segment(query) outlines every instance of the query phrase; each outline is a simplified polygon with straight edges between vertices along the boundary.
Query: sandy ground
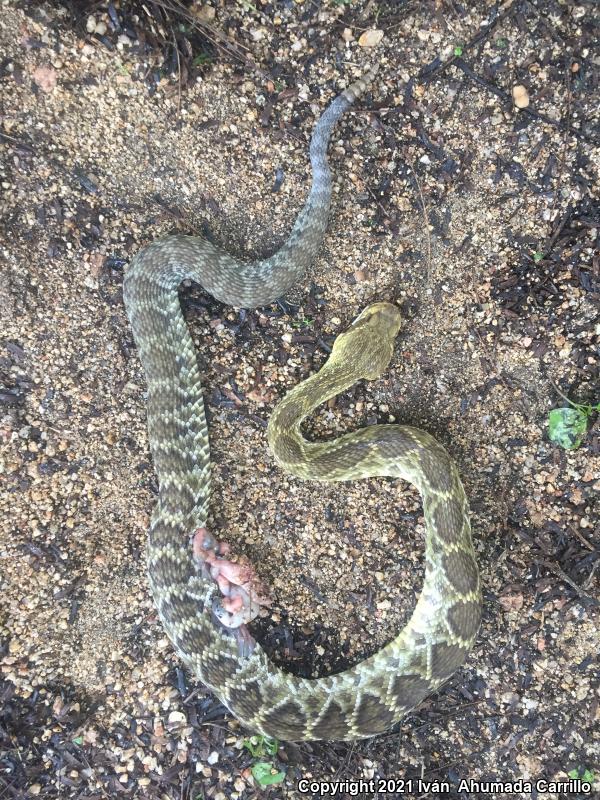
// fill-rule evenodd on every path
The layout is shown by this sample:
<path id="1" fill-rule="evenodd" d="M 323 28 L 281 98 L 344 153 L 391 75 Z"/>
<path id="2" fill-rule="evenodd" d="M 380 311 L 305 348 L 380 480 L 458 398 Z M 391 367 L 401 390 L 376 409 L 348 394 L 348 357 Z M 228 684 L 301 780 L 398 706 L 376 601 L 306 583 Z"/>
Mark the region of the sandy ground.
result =
<path id="1" fill-rule="evenodd" d="M 578 401 L 598 402 L 597 126 L 598 63 L 588 42 L 592 6 L 506 2 L 493 26 L 492 4 L 479 3 L 461 16 L 455 3 L 377 7 L 370 3 L 215 4 L 214 26 L 226 26 L 268 75 L 217 57 L 180 89 L 176 75 L 159 75 L 160 58 L 118 31 L 109 50 L 98 36 L 74 33 L 65 14 L 44 4 L 22 4 L 0 2 L 2 198 L 0 409 L 1 722 L 0 797 L 251 798 L 261 793 L 249 770 L 257 760 L 242 746 L 247 732 L 181 668 L 156 618 L 145 580 L 143 540 L 157 491 L 145 431 L 145 384 L 121 300 L 125 264 L 141 246 L 172 230 L 205 233 L 237 255 L 260 256 L 277 248 L 302 204 L 308 183 L 307 145 L 314 120 L 332 97 L 375 60 L 381 64 L 379 84 L 340 122 L 330 150 L 337 185 L 328 237 L 316 264 L 290 295 L 290 315 L 276 306 L 244 313 L 222 306 L 194 286 L 181 295 L 204 375 L 214 466 L 213 527 L 254 563 L 275 597 L 274 613 L 257 628 L 272 657 L 300 675 L 324 674 L 355 662 L 391 639 L 414 605 L 422 572 L 423 521 L 416 491 L 388 479 L 329 486 L 299 481 L 277 470 L 266 448 L 265 424 L 279 396 L 323 364 L 332 341 L 371 300 L 397 300 L 407 315 L 389 371 L 376 382 L 359 384 L 313 417 L 308 435 L 324 438 L 374 422 L 405 422 L 433 432 L 456 459 L 468 494 L 485 596 L 484 621 L 467 665 L 392 732 L 369 742 L 282 746 L 272 764 L 287 775 L 270 795 L 299 798 L 298 780 L 440 780 L 439 797 L 507 796 L 460 787 L 461 781 L 566 780 L 572 770 L 589 771 L 600 781 L 598 635 L 598 430 L 592 427 L 581 449 L 567 453 L 547 439 L 547 412 L 563 404 L 554 387 Z M 525 85 L 531 105 L 520 112 L 509 99 L 515 85 Z M 366 29 L 384 30 L 375 50 L 357 41 Z M 543 788 L 514 797 L 577 797 Z M 406 796 L 436 797 L 434 788 L 414 786 Z"/>

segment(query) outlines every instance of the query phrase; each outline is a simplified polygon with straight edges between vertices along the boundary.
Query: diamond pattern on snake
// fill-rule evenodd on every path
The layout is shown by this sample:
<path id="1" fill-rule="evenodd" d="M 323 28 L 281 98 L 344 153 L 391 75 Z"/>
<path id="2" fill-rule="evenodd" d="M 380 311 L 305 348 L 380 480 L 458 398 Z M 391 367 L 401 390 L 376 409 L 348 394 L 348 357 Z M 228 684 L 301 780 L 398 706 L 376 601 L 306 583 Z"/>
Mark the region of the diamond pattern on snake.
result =
<path id="1" fill-rule="evenodd" d="M 427 432 L 406 425 L 373 425 L 327 442 L 307 442 L 301 433 L 301 421 L 321 404 L 361 379 L 373 380 L 387 368 L 401 323 L 400 310 L 392 303 L 375 303 L 361 312 L 347 330 L 336 338 L 330 357 L 320 371 L 291 390 L 272 412 L 266 435 L 276 464 L 304 480 L 345 481 L 383 475 L 412 482 L 421 493 L 426 527 L 424 584 L 412 616 L 395 638 L 372 656 L 336 675 L 315 679 L 296 678 L 273 664 L 247 628 L 264 601 L 252 570 L 229 559 L 229 546 L 219 542 L 207 527 L 210 493 L 210 453 L 200 374 L 193 345 L 179 305 L 178 286 L 186 278 L 197 282 L 215 298 L 232 306 L 249 308 L 267 305 L 290 289 L 316 257 L 325 234 L 331 198 L 331 176 L 327 158 L 329 138 L 338 119 L 377 78 L 374 68 L 336 97 L 316 123 L 310 145 L 312 187 L 284 245 L 270 258 L 252 263 L 241 263 L 203 238 L 178 234 L 153 242 L 134 257 L 124 280 L 124 300 L 147 381 L 149 442 L 159 482 L 159 496 L 148 533 L 147 556 L 149 584 L 162 623 L 181 660 L 251 731 L 285 740 L 337 740 L 370 737 L 388 729 L 442 683 L 463 663 L 479 629 L 481 606 L 480 581 L 471 538 L 468 505 L 457 469 L 444 448 Z"/>

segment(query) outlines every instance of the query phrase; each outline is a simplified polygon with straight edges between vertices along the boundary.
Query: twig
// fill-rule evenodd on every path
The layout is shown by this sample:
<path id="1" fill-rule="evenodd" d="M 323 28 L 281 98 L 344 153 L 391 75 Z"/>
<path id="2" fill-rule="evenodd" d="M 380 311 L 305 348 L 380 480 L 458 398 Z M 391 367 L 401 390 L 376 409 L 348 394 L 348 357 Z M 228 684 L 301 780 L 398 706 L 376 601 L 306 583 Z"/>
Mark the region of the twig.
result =
<path id="1" fill-rule="evenodd" d="M 586 413 L 590 413 L 589 410 L 590 409 L 598 411 L 597 407 L 591 404 L 585 403 L 578 403 L 575 401 L 569 399 L 559 388 L 552 380 L 552 379 L 548 377 L 550 383 L 559 396 L 569 404 L 569 407 L 575 407 L 581 409 L 588 409 Z"/>
<path id="2" fill-rule="evenodd" d="M 600 606 L 600 602 L 577 584 L 562 570 L 562 568 L 552 561 L 542 560 L 537 560 L 537 563 L 545 567 L 561 578 L 565 582 L 573 588 L 579 596 L 584 597 L 589 600 L 595 605 Z"/>
<path id="3" fill-rule="evenodd" d="M 570 125 L 565 126 L 560 120 L 556 120 L 534 109 L 529 107 L 520 109 L 520 113 L 537 120 L 542 121 L 552 126 L 561 131 L 565 131 L 579 139 L 594 144 L 598 143 L 600 140 L 586 134 L 575 128 Z M 466 75 L 474 81 L 502 99 L 503 101 L 512 105 L 513 101 L 511 96 L 504 90 L 480 76 L 460 57 L 455 57 L 451 63 L 458 68 Z"/>
<path id="4" fill-rule="evenodd" d="M 368 191 L 376 202 L 380 209 L 382 213 L 385 217 L 389 217 L 389 214 L 375 193 L 368 184 L 365 184 Z"/>
<path id="5" fill-rule="evenodd" d="M 505 91 L 483 78 L 473 71 L 460 55 L 453 55 L 445 61 L 436 59 L 421 70 L 417 79 L 422 82 L 429 82 L 453 65 L 460 69 L 463 73 L 508 103 L 512 103 L 512 97 Z M 508 0 L 503 5 L 499 13 L 478 33 L 466 44 L 462 46 L 462 52 L 467 52 L 484 41 L 499 23 L 511 15 L 515 0 Z M 548 116 L 531 108 L 520 109 L 520 112 L 534 119 L 545 122 L 560 130 L 565 130 L 575 137 L 596 145 L 600 140 L 592 136 L 587 135 L 578 129 L 569 125 L 565 128 L 560 121 L 555 120 Z"/>
<path id="6" fill-rule="evenodd" d="M 23 796 L 18 790 L 13 787 L 16 785 L 16 780 L 9 784 L 1 775 L 0 778 L 1 783 L 6 791 L 11 793 L 11 797 L 19 798 Z M 4 794 L 4 790 L 0 795 L 0 797 Z"/>
<path id="7" fill-rule="evenodd" d="M 486 39 L 497 24 L 509 16 L 512 11 L 514 0 L 507 0 L 502 7 L 500 13 L 496 16 L 477 34 L 466 44 L 462 48 L 463 52 L 468 51 Z M 441 62 L 430 69 L 424 68 L 419 75 L 419 80 L 424 80 L 429 81 L 437 74 L 444 71 L 451 65 L 455 63 L 460 57 L 455 54 L 444 62 Z"/>
<path id="8" fill-rule="evenodd" d="M 590 573 L 590 574 L 585 582 L 584 587 L 586 589 L 590 588 L 592 584 L 596 570 L 600 564 L 600 560 L 597 560 L 594 564 Z"/>
<path id="9" fill-rule="evenodd" d="M 181 116 L 181 87 L 182 83 L 181 76 L 181 63 L 180 58 L 179 49 L 176 36 L 172 26 L 170 26 L 173 39 L 173 44 L 177 61 L 178 90 L 177 116 L 179 120 Z"/>
<path id="10" fill-rule="evenodd" d="M 181 15 L 191 26 L 197 30 L 219 50 L 227 55 L 232 56 L 245 66 L 253 69 L 264 79 L 269 75 L 259 68 L 256 63 L 248 57 L 249 48 L 229 40 L 223 32 L 203 22 L 199 22 L 198 18 L 189 13 L 188 9 L 178 0 L 154 0 L 154 4 L 167 12 L 170 11 Z"/>
<path id="11" fill-rule="evenodd" d="M 569 524 L 568 527 L 569 531 L 573 533 L 581 542 L 586 548 L 595 553 L 599 552 L 597 548 L 588 541 L 576 528 Z"/>
<path id="12" fill-rule="evenodd" d="M 460 713 L 466 708 L 478 706 L 483 702 L 485 702 L 483 698 L 462 704 L 443 712 L 439 713 L 438 714 L 435 719 L 429 720 L 414 728 L 414 732 L 419 732 L 424 729 L 441 721 L 444 721 Z"/>
<path id="13" fill-rule="evenodd" d="M 551 207 L 549 211 L 549 218 L 551 219 L 557 204 L 566 160 L 567 142 L 567 136 L 571 121 L 571 104 L 572 98 L 570 74 L 570 68 L 572 61 L 571 57 L 565 60 L 565 65 L 566 71 L 565 78 L 567 98 L 566 99 L 565 130 L 561 145 L 561 150 L 559 160 L 559 167 L 556 182 L 556 188 L 553 195 Z M 560 222 L 556 228 L 544 250 L 544 257 L 548 255 L 552 250 L 556 241 L 560 235 L 570 216 L 570 204 L 567 209 Z"/>
<path id="14" fill-rule="evenodd" d="M 10 135 L 0 131 L 0 141 L 8 141 L 13 143 L 27 152 L 34 153 L 33 147 L 27 143 L 21 140 Z"/>
<path id="15" fill-rule="evenodd" d="M 413 174 L 417 188 L 425 223 L 425 227 L 427 238 L 427 247 L 428 251 L 427 256 L 427 281 L 430 285 L 431 277 L 432 250 L 430 229 L 429 228 L 430 222 L 419 179 L 416 171 L 413 165 L 409 166 Z"/>

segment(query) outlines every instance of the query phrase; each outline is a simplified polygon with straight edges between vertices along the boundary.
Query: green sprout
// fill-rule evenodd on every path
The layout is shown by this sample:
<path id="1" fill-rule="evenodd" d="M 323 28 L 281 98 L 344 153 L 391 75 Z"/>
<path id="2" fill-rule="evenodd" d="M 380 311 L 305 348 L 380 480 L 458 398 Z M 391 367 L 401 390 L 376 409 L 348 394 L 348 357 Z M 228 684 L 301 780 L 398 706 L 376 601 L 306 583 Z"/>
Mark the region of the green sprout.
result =
<path id="1" fill-rule="evenodd" d="M 192 62 L 194 66 L 202 66 L 211 62 L 212 59 L 210 54 L 203 52 L 195 56 Z"/>
<path id="2" fill-rule="evenodd" d="M 250 753 L 254 757 L 274 756 L 278 753 L 279 744 L 278 740 L 262 735 L 254 735 L 244 740 L 243 745 Z M 261 787 L 265 787 L 274 784 L 282 782 L 285 778 L 285 773 L 276 769 L 272 762 L 260 761 L 251 766 L 251 772 L 254 778 Z"/>
<path id="3" fill-rule="evenodd" d="M 297 328 L 305 328 L 310 326 L 314 322 L 313 318 L 309 317 L 304 317 L 304 318 L 292 321 L 291 323 L 292 327 Z"/>
<path id="4" fill-rule="evenodd" d="M 594 404 L 581 404 L 573 402 L 567 397 L 555 386 L 555 390 L 570 406 L 553 409 L 548 413 L 549 433 L 549 438 L 565 450 L 574 450 L 580 446 L 586 435 L 590 418 L 592 414 L 600 412 L 600 403 Z"/>
<path id="5" fill-rule="evenodd" d="M 458 56 L 462 56 L 463 52 L 463 47 L 459 45 L 458 45 L 454 47 L 454 55 L 458 57 Z"/>
<path id="6" fill-rule="evenodd" d="M 272 763 L 268 762 L 258 762 L 251 768 L 251 772 L 254 778 L 261 787 L 265 787 L 271 785 L 282 782 L 285 778 L 285 773 L 281 771 L 276 770 Z"/>
<path id="7" fill-rule="evenodd" d="M 537 251 L 533 253 L 533 260 L 535 263 L 539 263 L 544 257 L 543 253 L 539 251 Z"/>
<path id="8" fill-rule="evenodd" d="M 579 779 L 584 782 L 593 783 L 595 779 L 594 773 L 589 769 L 580 767 L 571 770 L 567 773 L 570 778 L 575 779 Z"/>
<path id="9" fill-rule="evenodd" d="M 254 735 L 244 740 L 243 745 L 248 750 L 253 757 L 261 757 L 267 755 L 275 756 L 277 753 L 279 746 L 278 740 L 262 735 Z"/>

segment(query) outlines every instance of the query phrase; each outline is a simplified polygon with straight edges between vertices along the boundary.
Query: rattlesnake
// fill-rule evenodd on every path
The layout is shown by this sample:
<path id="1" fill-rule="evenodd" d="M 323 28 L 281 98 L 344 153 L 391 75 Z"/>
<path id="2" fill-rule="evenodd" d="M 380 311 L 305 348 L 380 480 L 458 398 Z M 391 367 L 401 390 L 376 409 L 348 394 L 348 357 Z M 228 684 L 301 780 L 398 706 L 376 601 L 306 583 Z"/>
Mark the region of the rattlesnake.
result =
<path id="1" fill-rule="evenodd" d="M 467 502 L 457 471 L 443 447 L 426 432 L 403 425 L 374 425 L 326 443 L 306 443 L 300 432 L 300 421 L 318 405 L 362 378 L 373 379 L 388 365 L 400 322 L 400 311 L 389 302 L 368 307 L 335 342 L 331 356 L 321 371 L 292 390 L 271 415 L 267 434 L 275 459 L 286 469 L 303 478 L 333 481 L 380 475 L 403 478 L 415 484 L 422 494 L 426 531 L 424 586 L 411 619 L 398 636 L 380 651 L 343 673 L 314 680 L 295 677 L 274 666 L 243 624 L 256 614 L 260 598 L 255 597 L 252 573 L 224 558 L 228 548 L 217 543 L 206 528 L 210 491 L 209 442 L 195 351 L 179 305 L 178 288 L 183 279 L 195 280 L 217 299 L 240 308 L 266 305 L 286 292 L 315 258 L 326 228 L 332 188 L 326 149 L 335 122 L 374 79 L 374 69 L 341 93 L 320 117 L 310 143 L 313 180 L 309 196 L 284 245 L 269 259 L 253 263 L 240 263 L 202 238 L 176 234 L 152 243 L 135 256 L 125 276 L 124 299 L 147 380 L 149 441 L 161 488 L 148 535 L 148 579 L 163 624 L 180 658 L 246 726 L 256 732 L 286 740 L 363 738 L 384 731 L 437 687 L 462 663 L 474 641 L 480 621 L 480 583 L 471 540 Z"/>

